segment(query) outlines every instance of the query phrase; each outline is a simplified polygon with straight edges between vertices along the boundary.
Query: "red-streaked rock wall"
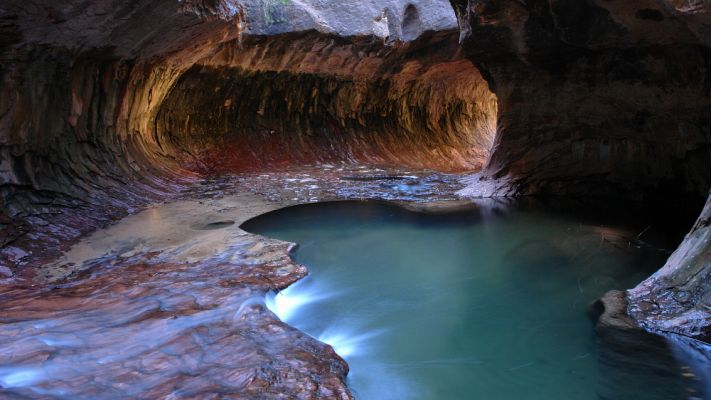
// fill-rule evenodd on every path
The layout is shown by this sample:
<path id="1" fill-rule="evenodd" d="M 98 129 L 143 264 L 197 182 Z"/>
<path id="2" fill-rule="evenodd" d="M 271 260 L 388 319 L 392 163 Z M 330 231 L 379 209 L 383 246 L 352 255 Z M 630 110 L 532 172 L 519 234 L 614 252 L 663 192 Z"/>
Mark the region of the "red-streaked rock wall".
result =
<path id="1" fill-rule="evenodd" d="M 343 38 L 313 31 L 272 36 L 242 37 L 246 27 L 244 9 L 233 1 L 185 2 L 141 1 L 117 5 L 101 2 L 65 1 L 61 3 L 40 0 L 23 2 L 13 1 L 0 7 L 0 60 L 0 199 L 0 262 L 10 269 L 39 265 L 54 257 L 77 238 L 147 204 L 173 197 L 199 173 L 261 168 L 261 164 L 279 165 L 310 160 L 344 159 L 446 169 L 478 169 L 488 154 L 496 109 L 495 100 L 470 62 L 462 58 L 453 31 L 427 34 L 414 43 L 386 45 L 381 37 Z M 206 81 L 223 91 L 199 92 Z M 281 86 L 282 93 L 270 93 L 271 82 Z M 319 98 L 317 108 L 307 98 Z M 228 97 L 233 105 L 223 107 Z M 189 116 L 195 123 L 184 123 Z"/>
<path id="2" fill-rule="evenodd" d="M 478 170 L 486 161 L 495 129 L 496 100 L 474 66 L 460 55 L 456 32 L 440 32 L 428 34 L 413 42 L 396 46 L 386 46 L 367 38 L 342 39 L 312 32 L 276 37 L 246 37 L 240 42 L 225 43 L 214 56 L 204 59 L 184 74 L 163 103 L 157 121 L 157 133 L 162 142 L 173 143 L 187 155 L 186 164 L 208 171 L 230 171 L 262 168 L 291 162 L 338 161 L 358 161 L 383 165 L 455 170 Z"/>

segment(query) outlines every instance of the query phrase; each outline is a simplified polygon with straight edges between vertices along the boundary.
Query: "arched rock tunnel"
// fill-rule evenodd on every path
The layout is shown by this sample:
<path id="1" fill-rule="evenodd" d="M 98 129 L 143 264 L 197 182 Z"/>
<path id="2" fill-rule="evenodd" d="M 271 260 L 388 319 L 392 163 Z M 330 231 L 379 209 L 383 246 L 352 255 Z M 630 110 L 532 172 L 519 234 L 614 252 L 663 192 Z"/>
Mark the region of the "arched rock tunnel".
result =
<path id="1" fill-rule="evenodd" d="M 213 55 L 202 60 L 184 73 L 160 105 L 156 121 L 156 134 L 162 142 L 172 144 L 184 157 L 184 165 L 203 171 L 236 171 L 292 162 L 324 162 L 355 161 L 384 165 L 400 165 L 449 171 L 472 171 L 482 169 L 492 145 L 496 121 L 496 99 L 472 63 L 462 56 L 454 30 L 425 34 L 416 41 L 396 46 L 387 46 L 371 39 L 345 39 L 313 33 L 250 38 L 223 44 Z"/>
<path id="2" fill-rule="evenodd" d="M 207 175 L 276 169 L 301 163 L 348 162 L 475 173 L 461 196 L 557 195 L 645 200 L 673 196 L 705 199 L 711 178 L 711 104 L 709 12 L 703 2 L 646 0 L 634 4 L 588 0 L 571 5 L 563 1 L 458 1 L 372 2 L 354 5 L 354 14 L 369 18 L 340 21 L 337 8 L 315 9 L 305 2 L 290 4 L 231 0 L 107 2 L 12 0 L 0 5 L 0 177 L 0 272 L 9 279 L 33 279 L 33 268 L 55 260 L 79 238 L 154 203 L 170 200 Z M 711 266 L 708 240 L 711 208 L 708 204 L 692 231 L 663 269 L 626 295 L 629 314 L 643 327 L 709 341 L 711 321 Z"/>
<path id="3" fill-rule="evenodd" d="M 68 4 L 65 13 L 97 14 L 91 24 L 109 21 L 105 36 L 81 37 L 82 26 L 54 33 L 53 17 L 69 25 L 85 23 L 75 18 L 56 16 L 61 12 L 50 4 L 14 5 L 4 11 L 7 57 L 2 69 L 3 89 L 3 220 L 14 222 L 5 224 L 2 255 L 7 265 L 39 264 L 55 256 L 72 240 L 140 206 L 176 193 L 183 182 L 205 173 L 236 172 L 298 162 L 349 161 L 431 168 L 447 171 L 475 171 L 485 164 L 495 132 L 496 100 L 472 63 L 463 56 L 454 29 L 432 31 L 409 43 L 393 37 L 326 34 L 312 31 L 264 35 L 258 21 L 253 22 L 259 34 L 245 33 L 244 8 L 230 9 L 227 2 L 130 5 L 111 12 L 131 15 L 130 21 L 102 14 L 102 5 Z M 80 219 L 63 218 L 70 209 L 82 209 Z M 27 34 L 41 35 L 36 45 Z M 80 43 L 91 50 L 74 51 Z M 160 23 L 148 23 L 149 19 L 160 17 Z M 58 245 L 48 247 L 42 241 Z"/>

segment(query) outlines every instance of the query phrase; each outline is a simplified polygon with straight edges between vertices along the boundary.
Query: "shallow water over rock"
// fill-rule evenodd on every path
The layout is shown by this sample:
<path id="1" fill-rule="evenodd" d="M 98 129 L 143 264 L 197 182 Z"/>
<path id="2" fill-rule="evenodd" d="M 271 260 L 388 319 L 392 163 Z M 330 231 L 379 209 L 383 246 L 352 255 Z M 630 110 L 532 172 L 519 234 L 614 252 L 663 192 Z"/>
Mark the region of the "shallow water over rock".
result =
<path id="1" fill-rule="evenodd" d="M 663 263 L 668 253 L 638 239 L 645 226 L 602 225 L 596 219 L 558 216 L 549 213 L 488 209 L 436 215 L 415 213 L 397 207 L 375 203 L 344 202 L 294 207 L 266 214 L 241 225 L 245 230 L 301 244 L 293 258 L 308 267 L 311 275 L 278 294 L 269 296 L 266 303 L 282 320 L 331 345 L 350 364 L 349 383 L 357 396 L 364 399 L 452 399 L 456 398 L 527 399 L 629 399 L 633 398 L 660 399 L 708 398 L 703 381 L 694 374 L 692 367 L 676 359 L 663 338 L 639 333 L 639 347 L 624 347 L 610 335 L 595 336 L 594 323 L 585 315 L 589 304 L 609 290 L 632 287 Z M 651 229 L 642 233 L 654 237 Z"/>
<path id="2" fill-rule="evenodd" d="M 0 287 L 0 399 L 176 399 L 313 398 L 351 398 L 343 380 L 348 367 L 331 349 L 283 323 L 264 307 L 265 292 L 287 286 L 306 274 L 305 269 L 292 263 L 287 254 L 291 244 L 247 234 L 236 226 L 247 218 L 279 207 L 252 195 L 240 194 L 179 201 L 155 206 L 85 238 L 60 259 L 43 267 L 34 281 L 17 279 L 4 281 Z"/>
<path id="3" fill-rule="evenodd" d="M 244 232 L 238 226 L 247 219 L 290 204 L 321 199 L 356 198 L 372 196 L 398 200 L 451 198 L 457 175 L 436 175 L 425 171 L 387 171 L 360 166 L 324 165 L 271 173 L 249 174 L 205 180 L 183 192 L 181 200 L 153 206 L 84 238 L 59 258 L 34 270 L 35 275 L 0 278 L 0 397 L 56 399 L 173 398 L 351 398 L 343 381 L 348 367 L 329 347 L 279 321 L 263 304 L 266 291 L 285 287 L 307 274 L 305 268 L 295 265 L 287 254 L 291 244 Z M 337 179 L 344 174 L 351 176 L 386 174 L 401 176 L 410 184 L 404 190 L 394 186 L 402 182 L 390 181 L 384 189 L 379 182 Z"/>

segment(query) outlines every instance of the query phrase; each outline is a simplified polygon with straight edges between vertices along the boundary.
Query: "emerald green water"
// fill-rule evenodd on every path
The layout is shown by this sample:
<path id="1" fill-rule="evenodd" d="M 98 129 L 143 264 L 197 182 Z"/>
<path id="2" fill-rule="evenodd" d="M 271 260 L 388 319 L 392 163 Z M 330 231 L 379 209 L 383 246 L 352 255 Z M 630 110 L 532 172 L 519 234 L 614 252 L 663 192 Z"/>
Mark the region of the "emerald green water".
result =
<path id="1" fill-rule="evenodd" d="M 605 226 L 590 220 L 532 211 L 472 211 L 443 215 L 426 215 L 383 204 L 346 202 L 294 207 L 261 216 L 243 225 L 246 230 L 299 244 L 294 260 L 309 267 L 310 275 L 279 294 L 268 296 L 267 305 L 284 321 L 333 346 L 351 367 L 347 383 L 361 399 L 597 399 L 601 398 L 666 399 L 699 397 L 692 380 L 682 378 L 683 367 L 660 355 L 663 372 L 647 369 L 649 354 L 636 367 L 634 353 L 620 365 L 601 357 L 593 322 L 585 315 L 588 305 L 608 290 L 631 288 L 663 264 L 667 254 L 633 240 L 645 226 Z M 617 377 L 626 374 L 621 386 Z"/>

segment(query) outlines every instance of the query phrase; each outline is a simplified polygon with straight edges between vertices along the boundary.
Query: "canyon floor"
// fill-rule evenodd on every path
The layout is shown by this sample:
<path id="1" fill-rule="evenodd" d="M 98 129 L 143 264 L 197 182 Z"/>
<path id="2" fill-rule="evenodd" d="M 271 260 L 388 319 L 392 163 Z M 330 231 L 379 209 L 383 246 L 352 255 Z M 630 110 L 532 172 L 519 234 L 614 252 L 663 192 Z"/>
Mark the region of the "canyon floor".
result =
<path id="1" fill-rule="evenodd" d="M 151 205 L 81 239 L 54 261 L 19 273 L 2 281 L 0 341 L 6 344 L 0 354 L 0 393 L 16 398 L 84 398 L 132 396 L 140 398 L 353 398 L 346 382 L 348 364 L 328 345 L 284 323 L 265 304 L 265 294 L 285 288 L 309 274 L 305 266 L 294 263 L 289 255 L 295 245 L 243 231 L 239 225 L 254 217 L 292 205 L 345 200 L 387 201 L 417 212 L 437 213 L 478 208 L 476 201 L 460 199 L 456 193 L 462 186 L 462 175 L 407 169 L 385 169 L 349 164 L 299 166 L 286 172 L 257 172 L 202 179 L 187 186 L 176 199 Z M 608 296 L 599 303 L 601 354 L 616 370 L 623 364 L 654 376 L 674 375 L 677 369 L 665 370 L 673 351 L 667 341 L 645 333 L 627 317 L 615 320 L 615 312 L 625 314 L 624 301 Z M 629 350 L 631 340 L 637 349 L 647 347 L 653 358 L 640 363 L 636 350 L 621 356 L 618 346 Z M 635 233 L 607 237 L 612 245 L 626 246 Z M 505 209 L 507 200 L 483 199 L 489 209 L 499 202 Z M 703 348 L 691 352 L 687 343 L 685 354 L 706 354 Z M 689 371 L 690 376 L 703 380 L 703 373 Z"/>
<path id="2" fill-rule="evenodd" d="M 317 165 L 284 172 L 235 175 L 196 182 L 175 201 L 152 205 L 78 241 L 60 259 L 3 281 L 0 339 L 5 344 L 0 356 L 0 391 L 9 395 L 51 398 L 56 395 L 78 397 L 135 395 L 144 398 L 167 396 L 213 398 L 239 398 L 250 396 L 314 398 L 321 397 L 351 398 L 351 394 L 344 382 L 348 367 L 332 348 L 284 324 L 263 305 L 266 291 L 283 289 L 308 273 L 304 266 L 293 264 L 288 254 L 293 245 L 242 231 L 240 224 L 253 217 L 283 207 L 311 202 L 356 199 L 396 201 L 429 212 L 465 206 L 454 194 L 460 176 L 426 171 L 386 170 L 362 166 Z"/>

